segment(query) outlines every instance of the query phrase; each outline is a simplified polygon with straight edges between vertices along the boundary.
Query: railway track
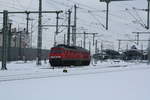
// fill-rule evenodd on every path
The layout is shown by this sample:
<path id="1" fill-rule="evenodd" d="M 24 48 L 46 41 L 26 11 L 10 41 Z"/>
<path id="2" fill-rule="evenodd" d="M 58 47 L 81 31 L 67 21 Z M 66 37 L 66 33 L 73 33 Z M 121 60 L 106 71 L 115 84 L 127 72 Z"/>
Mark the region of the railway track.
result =
<path id="1" fill-rule="evenodd" d="M 89 67 L 85 68 L 87 67 L 77 68 L 68 68 L 68 73 L 63 73 L 62 69 L 47 69 L 47 70 L 43 72 L 42 70 L 42 72 L 38 71 L 39 72 L 33 72 L 21 74 L 6 75 L 0 76 L 0 82 L 13 81 L 20 80 L 35 79 L 47 78 L 54 77 L 72 76 L 78 75 L 82 75 L 95 74 L 106 73 L 119 72 L 123 71 L 138 70 L 143 70 L 150 69 L 150 67 L 130 67 L 130 65 L 126 66 L 128 65 L 112 65 L 114 66 L 100 67 L 101 66 L 93 67 Z"/>

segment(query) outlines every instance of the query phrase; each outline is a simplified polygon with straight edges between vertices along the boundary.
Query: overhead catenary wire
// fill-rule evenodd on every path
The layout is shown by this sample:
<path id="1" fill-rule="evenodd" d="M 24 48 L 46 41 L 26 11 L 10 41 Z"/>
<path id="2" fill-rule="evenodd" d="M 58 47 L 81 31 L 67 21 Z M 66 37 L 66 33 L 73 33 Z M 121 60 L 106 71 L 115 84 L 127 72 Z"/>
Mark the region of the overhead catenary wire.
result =
<path id="1" fill-rule="evenodd" d="M 55 0 L 50 0 L 53 2 L 57 4 L 62 5 L 66 7 L 70 7 L 70 5 L 68 5 L 63 2 L 62 2 Z"/>
<path id="2" fill-rule="evenodd" d="M 98 22 L 105 30 L 105 25 L 101 23 L 99 19 L 95 16 L 94 16 L 92 12 L 89 11 L 89 13 L 97 22 L 98 20 Z M 101 26 L 100 28 L 102 29 Z"/>
<path id="3" fill-rule="evenodd" d="M 35 4 L 36 0 L 30 0 L 30 1 L 26 7 L 27 11 L 28 10 L 32 7 L 32 10 L 34 5 L 34 7 L 38 6 Z"/>
<path id="4" fill-rule="evenodd" d="M 102 17 L 102 16 L 98 15 L 98 13 L 105 13 L 105 10 L 98 10 L 98 11 L 96 11 L 96 14 L 95 11 L 92 10 L 84 9 L 85 8 L 79 7 L 81 10 L 85 10 L 86 12 L 83 13 L 89 13 L 90 12 L 92 13 L 92 16 L 94 16 L 94 17 L 96 16 L 98 17 L 104 19 L 105 17 Z M 117 15 L 111 13 L 111 12 L 109 13 L 111 16 L 113 16 L 113 17 L 117 17 L 118 20 L 118 18 L 122 20 L 126 21 L 126 19 L 124 17 Z M 101 23 L 102 26 L 105 26 Z M 121 21 L 120 22 L 122 23 Z M 98 13 L 97 13 L 98 12 Z M 98 18 L 97 18 L 98 19 Z"/>
<path id="5" fill-rule="evenodd" d="M 105 26 L 103 24 L 100 18 L 101 17 L 103 16 L 101 15 L 95 14 L 96 12 L 101 13 L 105 13 L 105 10 L 101 10 L 97 8 L 89 6 L 90 5 L 84 4 L 83 4 L 74 0 L 64 0 L 64 3 L 63 1 L 55 0 L 47 0 L 45 1 L 49 3 L 47 4 L 51 4 L 53 6 L 47 6 L 47 8 L 53 8 L 55 9 L 59 7 L 59 8 L 63 8 L 64 7 L 69 8 L 74 4 L 76 4 L 80 6 L 78 7 L 85 9 L 92 19 L 90 19 L 94 22 L 91 24 L 92 23 L 87 21 L 87 23 L 81 23 L 84 27 L 84 24 L 87 28 L 88 27 L 92 26 L 92 28 L 96 28 L 92 25 L 98 26 L 101 30 L 103 30 Z M 124 17 L 121 17 L 116 14 L 110 13 L 110 15 L 121 19 L 124 20 Z M 19 5 L 21 4 L 18 5 L 20 10 L 23 9 L 27 9 L 27 7 L 25 6 L 21 8 L 20 6 L 23 4 Z M 120 21 L 118 20 L 118 22 L 122 22 Z M 32 2 L 32 1 L 33 0 L 29 1 Z M 42 19 L 45 20 L 45 18 Z M 59 22 L 62 23 L 62 22 L 63 21 Z M 81 21 L 80 18 L 79 20 Z M 65 24 L 65 19 L 64 22 Z M 15 0 L 17 1 L 19 0 Z M 15 2 L 14 4 L 16 4 Z M 103 18 L 105 18 L 104 16 Z M 95 25 L 94 23 L 95 21 Z M 61 28 L 60 26 L 59 28 Z M 64 30 L 63 28 L 62 30 Z M 70 3 L 67 3 L 68 2 Z M 29 5 L 28 6 L 29 8 Z M 143 22 L 142 23 L 143 25 Z"/>
<path id="6" fill-rule="evenodd" d="M 65 5 L 63 3 L 60 3 L 61 5 Z M 90 7 L 85 5 L 84 6 L 88 7 L 89 8 Z M 101 24 L 102 26 L 105 27 Z M 54 1 L 54 0 L 51 1 Z M 93 9 L 95 9 L 93 8 Z M 56 2 L 56 1 L 55 2 Z M 57 2 L 58 3 L 58 2 Z M 75 2 L 74 3 L 75 3 Z M 82 4 L 83 5 L 83 4 Z M 66 5 L 65 6 L 66 6 Z"/>
<path id="7" fill-rule="evenodd" d="M 90 7 L 86 5 L 82 4 L 85 6 L 86 6 L 86 8 L 80 7 L 78 8 L 82 8 L 88 11 L 89 11 L 89 9 L 91 9 L 99 11 L 101 11 L 100 10 L 96 8 Z M 123 18 L 116 15 L 111 14 L 113 15 L 111 16 L 117 16 L 119 18 Z M 106 10 L 102 10 L 101 12 L 104 12 Z M 95 11 L 90 11 L 93 13 Z M 72 2 L 72 0 L 71 1 L 69 0 L 70 1 L 68 2 Z M 101 25 L 104 27 L 102 23 Z M 65 4 L 60 3 L 63 5 Z M 75 3 L 74 0 L 73 3 Z M 80 5 L 80 3 L 77 4 Z M 58 1 L 57 2 L 58 4 Z M 76 1 L 76 3 L 77 3 L 77 2 Z M 95 15 L 95 14 L 94 13 L 94 15 Z M 67 1 L 68 1 L 68 0 L 67 0 Z M 87 8 L 88 8 L 88 9 L 87 9 Z"/>
<path id="8" fill-rule="evenodd" d="M 88 11 L 88 10 L 91 10 L 92 9 L 93 11 L 91 11 L 92 13 L 96 11 L 98 11 L 103 13 L 105 12 L 105 10 L 99 11 L 99 9 L 91 8 L 86 6 L 86 8 L 84 8 L 86 10 Z M 123 17 L 121 17 L 114 14 L 111 14 L 113 16 L 125 20 Z M 79 6 L 80 4 L 78 3 Z M 95 16 L 95 14 L 93 14 Z M 81 6 L 79 8 L 81 7 Z M 84 6 L 85 7 L 85 6 Z M 83 8 L 83 7 L 82 7 Z M 96 15 L 97 16 L 97 15 Z M 94 19 L 94 18 L 93 18 Z M 84 24 L 85 25 L 85 24 Z"/>
<path id="9" fill-rule="evenodd" d="M 81 3 L 77 1 L 71 0 L 66 0 L 66 1 L 74 3 L 72 4 L 77 4 L 79 8 L 81 6 L 86 8 L 96 10 L 100 10 L 98 8 L 92 7 L 88 5 Z"/>
<path id="10" fill-rule="evenodd" d="M 20 0 L 16 0 L 16 3 L 19 3 L 17 4 L 21 7 L 19 8 L 28 9 L 23 5 L 21 4 Z"/>
<path id="11" fill-rule="evenodd" d="M 6 7 L 11 9 L 11 10 L 15 9 L 13 10 L 23 10 L 17 7 L 15 7 L 11 5 L 5 4 L 1 4 L 0 2 L 1 7 L 5 7 L 4 8 Z"/>
<path id="12" fill-rule="evenodd" d="M 2 0 L 0 0 L 0 4 L 3 5 L 7 6 L 5 5 L 12 7 L 14 7 L 15 9 L 15 7 L 19 9 L 23 9 L 19 7 L 18 6 L 14 1 L 13 4 L 10 0 L 10 2 Z"/>
<path id="13" fill-rule="evenodd" d="M 137 16 L 142 23 L 142 24 L 146 26 L 144 23 L 143 19 L 141 18 L 136 9 L 133 8 Z"/>
<path id="14" fill-rule="evenodd" d="M 52 8 L 57 9 L 61 9 L 60 5 L 59 7 L 57 3 L 51 1 L 51 0 L 47 0 L 45 1 L 47 4 L 49 9 L 49 4 Z"/>
<path id="15" fill-rule="evenodd" d="M 137 19 L 126 7 L 125 11 L 126 10 L 128 14 L 132 16 L 135 20 L 137 22 L 143 27 L 145 28 L 145 24 L 142 23 L 138 20 L 140 19 Z"/>

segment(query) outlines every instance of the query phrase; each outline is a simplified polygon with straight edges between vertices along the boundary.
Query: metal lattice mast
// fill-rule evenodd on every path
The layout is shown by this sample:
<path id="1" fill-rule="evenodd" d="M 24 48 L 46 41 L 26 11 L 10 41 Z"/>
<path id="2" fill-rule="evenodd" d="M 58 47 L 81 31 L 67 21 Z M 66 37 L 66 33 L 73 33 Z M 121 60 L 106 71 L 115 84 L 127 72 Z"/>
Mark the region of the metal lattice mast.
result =
<path id="1" fill-rule="evenodd" d="M 84 42 L 83 47 L 86 48 L 86 32 L 84 32 L 84 39 L 83 44 Z"/>
<path id="2" fill-rule="evenodd" d="M 147 0 L 148 4 L 147 15 L 147 29 L 149 29 L 149 18 L 150 6 L 150 0 Z"/>
<path id="3" fill-rule="evenodd" d="M 11 59 L 10 50 L 11 52 L 11 42 L 12 38 L 11 40 L 12 36 L 11 29 L 12 24 L 13 23 L 9 22 L 9 27 L 8 40 L 8 61 L 12 60 Z"/>
<path id="4" fill-rule="evenodd" d="M 42 51 L 41 53 L 42 45 L 42 0 L 39 0 L 39 12 L 38 25 L 38 34 L 37 47 L 37 65 L 41 65 L 41 57 L 42 53 L 41 55 Z"/>
<path id="5" fill-rule="evenodd" d="M 54 35 L 54 45 L 55 47 L 57 43 L 56 40 L 56 34 L 57 36 L 59 32 L 58 29 L 59 24 L 58 26 L 59 20 L 59 13 L 61 12 L 56 12 L 56 31 Z"/>
<path id="6" fill-rule="evenodd" d="M 2 53 L 2 66 L 1 70 L 7 70 L 6 64 L 7 60 L 7 56 L 8 42 L 8 11 L 4 10 L 3 13 L 3 40 Z"/>
<path id="7" fill-rule="evenodd" d="M 72 33 L 73 39 L 73 45 L 76 46 L 76 29 L 77 25 L 76 27 L 77 23 L 77 7 L 78 6 L 74 5 L 74 21 L 73 34 Z"/>
<path id="8" fill-rule="evenodd" d="M 67 39 L 67 45 L 70 45 L 70 32 L 71 20 L 71 12 L 72 11 L 68 10 L 68 26 Z"/>
<path id="9" fill-rule="evenodd" d="M 31 13 L 27 12 L 26 14 L 27 14 L 26 22 L 27 20 L 26 25 L 26 32 L 28 35 L 29 31 L 29 18 L 30 20 L 29 15 Z"/>

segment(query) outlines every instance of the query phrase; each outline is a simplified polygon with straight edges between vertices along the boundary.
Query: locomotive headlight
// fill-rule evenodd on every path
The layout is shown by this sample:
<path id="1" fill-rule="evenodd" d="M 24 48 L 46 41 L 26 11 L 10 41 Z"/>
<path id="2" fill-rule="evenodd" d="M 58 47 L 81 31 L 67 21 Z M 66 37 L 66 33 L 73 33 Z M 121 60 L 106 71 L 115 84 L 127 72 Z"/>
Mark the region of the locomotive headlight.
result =
<path id="1" fill-rule="evenodd" d="M 61 56 L 52 56 L 49 58 L 61 58 Z"/>

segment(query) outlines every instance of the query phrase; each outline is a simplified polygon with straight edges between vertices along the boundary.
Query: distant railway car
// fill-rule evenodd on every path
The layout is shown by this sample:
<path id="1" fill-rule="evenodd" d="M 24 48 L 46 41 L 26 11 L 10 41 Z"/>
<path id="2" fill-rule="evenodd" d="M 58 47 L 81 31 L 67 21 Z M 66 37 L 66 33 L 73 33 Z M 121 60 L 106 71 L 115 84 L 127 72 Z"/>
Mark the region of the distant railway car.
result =
<path id="1" fill-rule="evenodd" d="M 132 50 L 128 50 L 122 53 L 122 56 L 123 60 L 133 60 L 142 59 L 143 54 L 142 53 L 140 50 L 135 50 L 137 49 L 134 50 L 130 49 Z"/>
<path id="2" fill-rule="evenodd" d="M 56 46 L 52 48 L 51 49 L 49 55 L 49 62 L 51 65 L 52 66 L 72 66 L 70 65 L 76 66 L 80 66 L 89 65 L 90 63 L 91 58 L 90 56 L 90 52 L 87 50 L 83 48 L 75 46 L 59 45 Z"/>

